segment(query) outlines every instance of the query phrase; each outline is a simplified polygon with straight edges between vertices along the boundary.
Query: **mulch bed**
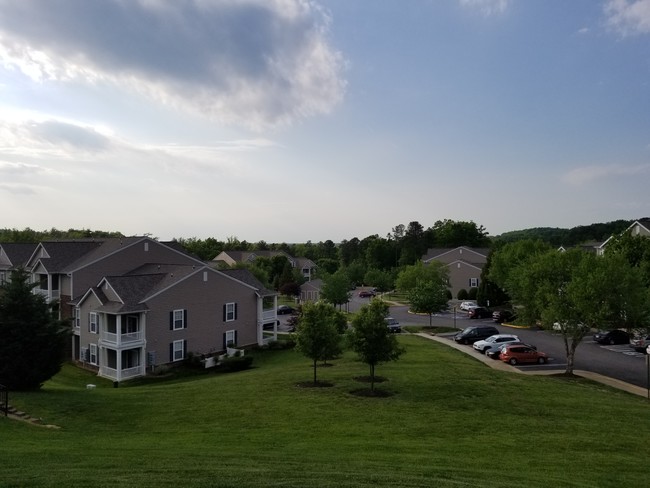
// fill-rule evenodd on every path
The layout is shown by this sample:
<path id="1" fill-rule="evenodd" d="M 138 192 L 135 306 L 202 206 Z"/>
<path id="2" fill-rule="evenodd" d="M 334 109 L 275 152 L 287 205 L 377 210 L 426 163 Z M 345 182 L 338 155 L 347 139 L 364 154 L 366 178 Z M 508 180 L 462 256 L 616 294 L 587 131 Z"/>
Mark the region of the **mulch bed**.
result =
<path id="1" fill-rule="evenodd" d="M 302 388 L 320 388 L 333 387 L 334 385 L 333 383 L 325 381 L 319 381 L 315 382 L 311 381 L 306 381 L 304 382 L 300 382 L 296 384 L 297 387 Z"/>

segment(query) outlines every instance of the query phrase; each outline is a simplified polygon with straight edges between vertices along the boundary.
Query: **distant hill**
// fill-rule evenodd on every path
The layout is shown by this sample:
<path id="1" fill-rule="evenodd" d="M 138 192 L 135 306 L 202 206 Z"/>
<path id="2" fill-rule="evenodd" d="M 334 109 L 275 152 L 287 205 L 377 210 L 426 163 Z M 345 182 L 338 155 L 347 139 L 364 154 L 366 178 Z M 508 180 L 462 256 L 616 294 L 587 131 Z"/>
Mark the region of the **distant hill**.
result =
<path id="1" fill-rule="evenodd" d="M 573 227 L 569 229 L 545 227 L 532 228 L 507 232 L 493 238 L 494 242 L 504 243 L 527 239 L 539 239 L 549 243 L 555 246 L 573 246 L 588 242 L 603 242 L 611 236 L 622 232 L 632 224 L 635 220 L 618 220 L 606 223 L 595 223 L 590 225 Z"/>

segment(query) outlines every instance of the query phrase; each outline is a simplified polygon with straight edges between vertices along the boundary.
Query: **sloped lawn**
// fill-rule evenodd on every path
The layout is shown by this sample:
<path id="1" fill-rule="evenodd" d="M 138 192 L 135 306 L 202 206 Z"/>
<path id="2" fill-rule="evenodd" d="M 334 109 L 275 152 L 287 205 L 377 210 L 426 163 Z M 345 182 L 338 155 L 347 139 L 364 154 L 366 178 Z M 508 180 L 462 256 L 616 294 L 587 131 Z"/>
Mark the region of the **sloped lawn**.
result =
<path id="1" fill-rule="evenodd" d="M 254 368 L 243 372 L 171 378 L 112 388 L 112 384 L 68 365 L 38 393 L 11 393 L 11 404 L 61 429 L 49 429 L 0 417 L 0 486 L 107 486 L 334 487 L 583 486 L 647 486 L 650 445 L 650 409 L 648 401 L 583 380 L 525 376 L 491 370 L 459 352 L 417 337 L 399 336 L 408 351 L 398 362 L 379 366 L 376 373 L 388 380 L 375 386 L 392 394 L 385 397 L 359 397 L 349 392 L 364 386 L 353 378 L 369 374 L 366 367 L 349 354 L 318 371 L 320 380 L 334 383 L 330 388 L 302 388 L 297 385 L 312 378 L 311 362 L 292 350 L 255 352 Z M 86 391 L 85 384 L 95 383 L 98 388 Z"/>

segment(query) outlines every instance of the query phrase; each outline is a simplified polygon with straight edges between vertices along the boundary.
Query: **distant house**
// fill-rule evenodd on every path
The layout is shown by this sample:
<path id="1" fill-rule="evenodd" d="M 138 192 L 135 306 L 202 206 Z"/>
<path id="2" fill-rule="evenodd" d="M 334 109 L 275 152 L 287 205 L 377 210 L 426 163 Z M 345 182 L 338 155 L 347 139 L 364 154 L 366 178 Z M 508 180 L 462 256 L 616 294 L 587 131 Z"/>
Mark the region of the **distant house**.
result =
<path id="1" fill-rule="evenodd" d="M 300 287 L 300 301 L 304 303 L 305 302 L 314 302 L 319 300 L 322 287 L 323 284 L 321 279 L 316 279 L 303 283 Z"/>
<path id="2" fill-rule="evenodd" d="M 275 251 L 260 250 L 256 251 L 223 251 L 212 260 L 216 262 L 224 264 L 231 267 L 239 263 L 251 263 L 259 257 L 269 258 L 270 259 L 276 256 L 285 256 L 293 268 L 299 269 L 302 275 L 307 281 L 311 281 L 316 268 L 316 264 L 308 258 L 297 257 L 293 257 L 282 251 Z"/>
<path id="3" fill-rule="evenodd" d="M 422 261 L 426 264 L 435 261 L 442 263 L 448 268 L 449 274 L 449 284 L 452 295 L 455 298 L 461 289 L 469 290 L 471 288 L 478 287 L 480 283 L 480 278 L 482 270 L 487 261 L 487 257 L 489 253 L 489 249 L 485 248 L 472 248 L 464 246 L 453 248 L 429 249 L 427 253 L 422 257 Z"/>
<path id="4" fill-rule="evenodd" d="M 633 222 L 621 235 L 627 233 L 633 236 L 650 237 L 650 218 L 643 218 Z M 612 236 L 609 238 L 599 246 L 597 251 L 598 255 L 602 255 L 605 253 L 606 247 L 615 236 Z"/>
<path id="5" fill-rule="evenodd" d="M 11 271 L 17 269 L 25 267 L 28 260 L 34 251 L 37 245 L 36 243 L 0 243 L 0 284 L 1 284 L 8 280 Z"/>

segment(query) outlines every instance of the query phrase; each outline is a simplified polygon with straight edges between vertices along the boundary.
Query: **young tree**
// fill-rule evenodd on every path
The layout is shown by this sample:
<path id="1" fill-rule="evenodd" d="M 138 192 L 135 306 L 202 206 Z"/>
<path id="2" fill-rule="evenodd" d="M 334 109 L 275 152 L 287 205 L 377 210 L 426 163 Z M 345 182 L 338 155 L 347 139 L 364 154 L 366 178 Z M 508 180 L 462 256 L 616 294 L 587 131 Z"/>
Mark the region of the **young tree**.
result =
<path id="1" fill-rule="evenodd" d="M 350 283 L 346 274 L 343 270 L 339 270 L 333 274 L 323 278 L 323 285 L 321 291 L 321 297 L 328 302 L 340 308 L 341 305 L 348 302 L 351 298 L 350 289 Z"/>
<path id="2" fill-rule="evenodd" d="M 411 305 L 411 311 L 418 313 L 425 313 L 429 315 L 429 325 L 432 326 L 432 315 L 446 309 L 448 301 L 447 296 L 447 287 L 442 281 L 420 281 L 408 294 L 408 299 Z"/>
<path id="3" fill-rule="evenodd" d="M 342 353 L 341 341 L 342 337 L 339 332 L 341 320 L 345 321 L 344 315 L 327 303 L 320 301 L 314 303 L 308 302 L 303 305 L 296 333 L 296 349 L 304 355 L 313 360 L 313 382 L 317 385 L 317 362 L 332 359 Z"/>
<path id="4" fill-rule="evenodd" d="M 23 270 L 12 271 L 10 280 L 0 286 L 0 383 L 14 390 L 38 389 L 42 383 L 58 373 L 64 360 L 65 348 L 70 336 L 70 326 L 65 322 L 57 320 L 55 314 L 43 297 L 32 293 L 33 286 L 29 283 L 29 274 Z"/>
<path id="5" fill-rule="evenodd" d="M 374 300 L 362 307 L 352 321 L 352 327 L 348 332 L 348 342 L 353 351 L 357 353 L 361 361 L 367 364 L 370 368 L 371 390 L 374 390 L 375 374 L 375 367 L 381 363 L 397 360 L 404 351 L 399 345 L 395 336 L 389 332 L 385 319 L 388 313 L 388 305 L 380 300 Z"/>

